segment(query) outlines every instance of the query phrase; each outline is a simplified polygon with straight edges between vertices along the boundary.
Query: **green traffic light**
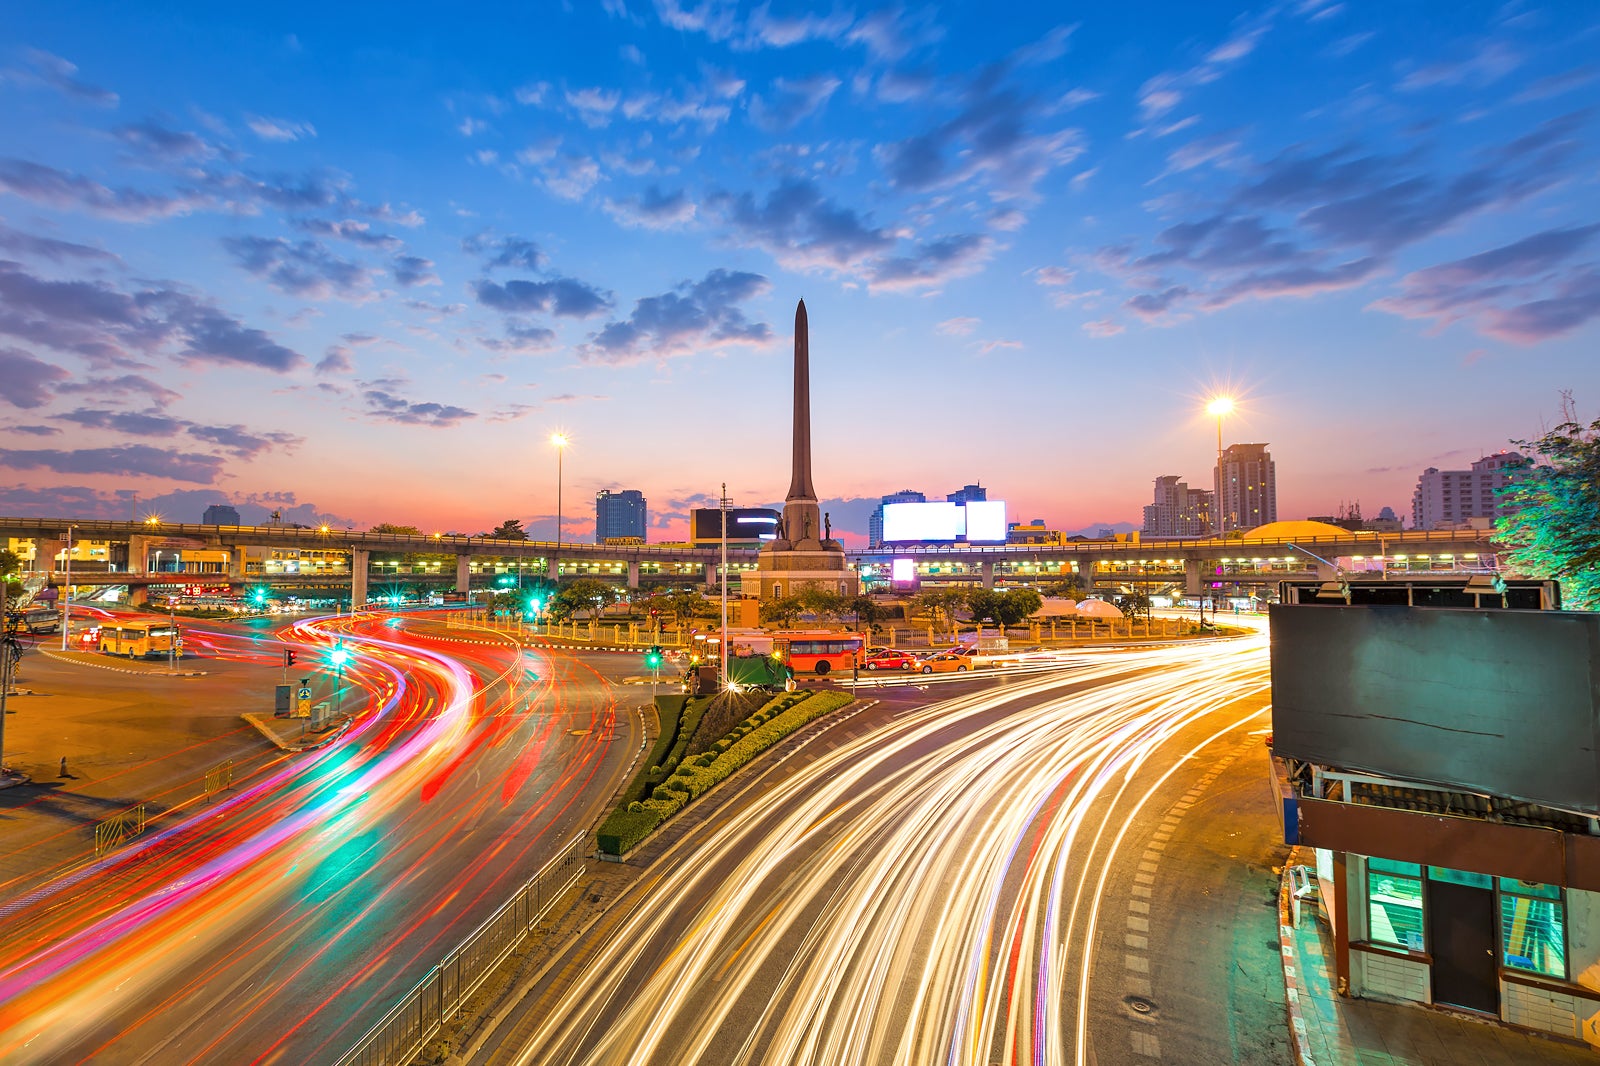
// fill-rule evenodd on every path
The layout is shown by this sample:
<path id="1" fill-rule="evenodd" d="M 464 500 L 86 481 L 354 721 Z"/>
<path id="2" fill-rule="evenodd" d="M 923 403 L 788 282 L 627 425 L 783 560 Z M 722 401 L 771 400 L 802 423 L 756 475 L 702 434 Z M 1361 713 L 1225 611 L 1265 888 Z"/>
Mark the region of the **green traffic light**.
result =
<path id="1" fill-rule="evenodd" d="M 343 666 L 349 659 L 351 653 L 341 645 L 334 648 L 330 653 L 330 661 L 336 666 Z"/>

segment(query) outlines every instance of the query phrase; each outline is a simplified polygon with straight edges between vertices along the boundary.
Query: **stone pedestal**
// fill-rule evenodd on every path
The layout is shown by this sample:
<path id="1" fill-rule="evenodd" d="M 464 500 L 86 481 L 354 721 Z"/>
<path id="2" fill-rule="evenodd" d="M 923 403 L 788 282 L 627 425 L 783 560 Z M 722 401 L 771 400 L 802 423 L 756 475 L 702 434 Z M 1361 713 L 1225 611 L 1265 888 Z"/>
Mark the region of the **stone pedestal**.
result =
<path id="1" fill-rule="evenodd" d="M 801 541 L 801 546 L 782 549 L 763 550 L 758 559 L 757 569 L 744 571 L 740 576 L 743 595 L 765 600 L 793 596 L 804 586 L 815 586 L 841 595 L 854 596 L 860 593 L 859 575 L 848 569 L 843 549 L 834 541 L 823 542 L 813 541 L 814 548 Z"/>

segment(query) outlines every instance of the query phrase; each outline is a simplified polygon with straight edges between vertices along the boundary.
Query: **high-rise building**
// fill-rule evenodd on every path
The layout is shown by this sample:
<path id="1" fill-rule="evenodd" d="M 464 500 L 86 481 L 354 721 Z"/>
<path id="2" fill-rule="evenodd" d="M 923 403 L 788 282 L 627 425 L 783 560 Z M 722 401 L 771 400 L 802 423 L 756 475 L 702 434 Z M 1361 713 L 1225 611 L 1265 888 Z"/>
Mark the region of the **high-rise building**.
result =
<path id="1" fill-rule="evenodd" d="M 1229 446 L 1223 453 L 1214 474 L 1218 489 L 1214 507 L 1213 521 L 1219 532 L 1245 531 L 1277 520 L 1275 465 L 1265 443 L 1242 443 Z"/>
<path id="2" fill-rule="evenodd" d="M 647 518 L 647 506 L 645 498 L 639 490 L 602 490 L 596 494 L 596 522 L 595 543 L 603 544 L 619 538 L 634 539 L 642 543 L 646 540 Z"/>
<path id="3" fill-rule="evenodd" d="M 1181 475 L 1164 475 L 1155 479 L 1153 503 L 1143 508 L 1142 534 L 1157 537 L 1204 537 L 1212 530 L 1211 510 L 1212 493 L 1206 490 L 1191 488 L 1180 479 Z"/>
<path id="4" fill-rule="evenodd" d="M 221 504 L 208 506 L 203 513 L 202 524 L 208 525 L 231 526 L 239 526 L 241 522 L 239 512 L 232 506 Z"/>
<path id="5" fill-rule="evenodd" d="M 986 501 L 987 497 L 986 489 L 977 484 L 968 484 L 947 496 L 947 502 L 962 504 L 977 501 Z"/>
<path id="6" fill-rule="evenodd" d="M 1469 526 L 1475 518 L 1488 523 L 1509 514 L 1509 509 L 1496 495 L 1496 491 L 1514 479 L 1514 472 L 1506 468 L 1520 466 L 1526 460 L 1519 453 L 1507 451 L 1481 458 L 1473 463 L 1470 470 L 1442 471 L 1430 466 L 1419 477 L 1412 503 L 1412 528 L 1423 530 Z"/>
<path id="7" fill-rule="evenodd" d="M 883 536 L 884 506 L 888 504 L 901 503 L 926 503 L 926 494 L 913 490 L 902 490 L 898 492 L 883 496 L 879 506 L 874 509 L 869 518 L 868 543 L 871 548 L 882 547 L 884 543 Z"/>

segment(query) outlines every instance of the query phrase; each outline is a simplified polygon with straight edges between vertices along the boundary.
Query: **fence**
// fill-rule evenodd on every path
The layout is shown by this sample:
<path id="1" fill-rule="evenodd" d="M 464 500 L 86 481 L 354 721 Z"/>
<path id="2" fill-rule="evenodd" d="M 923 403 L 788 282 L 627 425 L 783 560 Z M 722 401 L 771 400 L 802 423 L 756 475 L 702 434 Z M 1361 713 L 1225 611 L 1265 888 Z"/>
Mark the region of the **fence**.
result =
<path id="1" fill-rule="evenodd" d="M 447 628 L 464 628 L 485 629 L 514 634 L 524 638 L 549 637 L 586 641 L 611 646 L 682 646 L 686 643 L 684 629 L 665 630 L 636 622 L 574 621 L 540 624 L 525 623 L 515 615 L 495 616 L 487 610 L 474 609 L 451 612 L 446 621 Z"/>
<path id="2" fill-rule="evenodd" d="M 427 974 L 389 1013 L 366 1033 L 338 1062 L 337 1066 L 398 1066 L 406 1063 L 455 1015 L 480 984 L 521 942 L 583 874 L 587 838 L 579 837 L 537 872 L 513 896 Z"/>
<path id="3" fill-rule="evenodd" d="M 124 841 L 142 833 L 145 827 L 146 820 L 144 804 L 139 804 L 96 824 L 94 828 L 94 843 L 95 855 L 99 857 L 119 845 Z"/>
<path id="4" fill-rule="evenodd" d="M 207 772 L 204 781 L 204 798 L 208 803 L 212 796 L 231 787 L 233 779 L 233 765 L 232 760 L 228 760 Z"/>

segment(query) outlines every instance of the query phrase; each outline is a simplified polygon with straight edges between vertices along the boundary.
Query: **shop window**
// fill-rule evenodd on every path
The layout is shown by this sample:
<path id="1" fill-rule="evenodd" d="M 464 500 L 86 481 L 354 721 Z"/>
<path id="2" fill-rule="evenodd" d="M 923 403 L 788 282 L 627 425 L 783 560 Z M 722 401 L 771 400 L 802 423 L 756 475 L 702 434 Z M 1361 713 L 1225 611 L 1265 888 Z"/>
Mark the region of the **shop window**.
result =
<path id="1" fill-rule="evenodd" d="M 1561 890 L 1557 887 L 1505 878 L 1499 879 L 1502 953 L 1506 967 L 1564 980 L 1567 975 L 1565 957 L 1565 913 Z"/>
<path id="2" fill-rule="evenodd" d="M 1424 951 L 1422 870 L 1419 864 L 1372 858 L 1367 862 L 1368 933 L 1370 941 L 1389 944 L 1413 951 Z"/>

